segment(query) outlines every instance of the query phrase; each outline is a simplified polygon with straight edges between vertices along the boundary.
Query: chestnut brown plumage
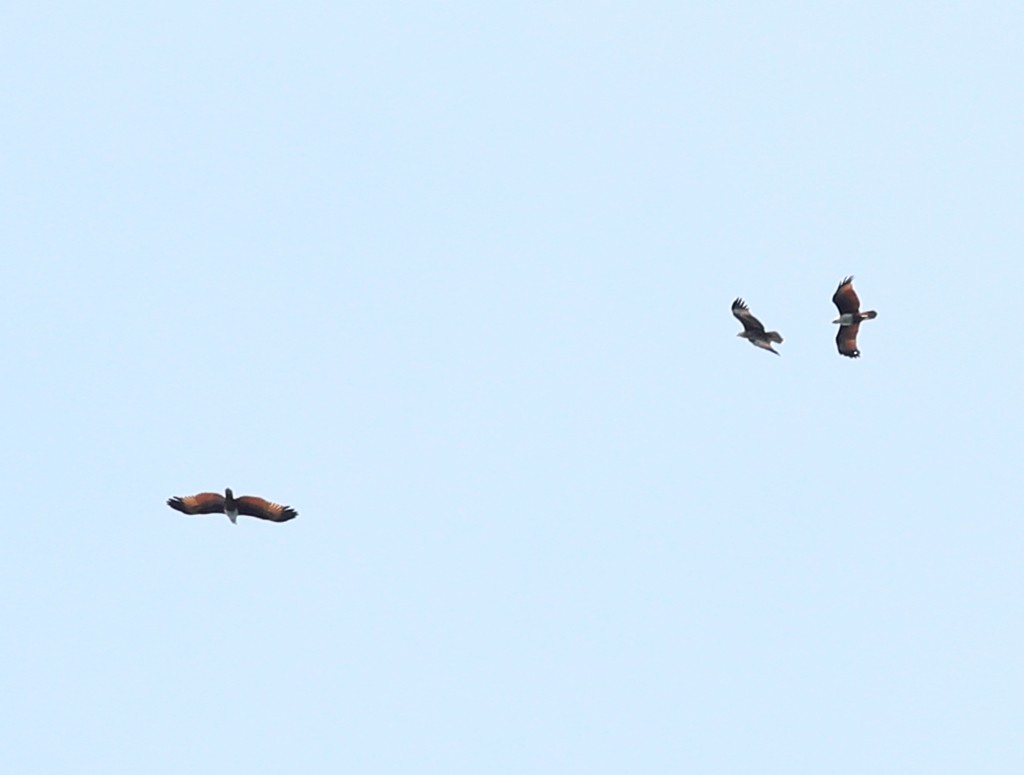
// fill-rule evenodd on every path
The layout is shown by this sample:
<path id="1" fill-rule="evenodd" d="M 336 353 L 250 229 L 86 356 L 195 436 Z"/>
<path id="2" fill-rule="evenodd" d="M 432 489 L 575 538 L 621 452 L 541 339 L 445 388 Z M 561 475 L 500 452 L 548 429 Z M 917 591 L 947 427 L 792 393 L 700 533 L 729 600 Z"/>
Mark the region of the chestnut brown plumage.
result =
<path id="1" fill-rule="evenodd" d="M 840 326 L 836 338 L 837 349 L 840 354 L 855 359 L 861 355 L 857 345 L 857 338 L 860 323 L 864 320 L 874 319 L 878 313 L 874 311 L 860 312 L 860 301 L 852 285 L 853 277 L 849 276 L 840 283 L 832 299 L 840 313 L 839 317 L 832 322 Z"/>
<path id="2" fill-rule="evenodd" d="M 170 507 L 189 515 L 220 513 L 226 514 L 234 524 L 240 514 L 276 522 L 285 522 L 299 515 L 293 508 L 281 505 L 256 496 L 243 496 L 235 498 L 229 487 L 223 496 L 217 493 L 207 492 L 189 496 L 169 498 L 167 503 Z"/>

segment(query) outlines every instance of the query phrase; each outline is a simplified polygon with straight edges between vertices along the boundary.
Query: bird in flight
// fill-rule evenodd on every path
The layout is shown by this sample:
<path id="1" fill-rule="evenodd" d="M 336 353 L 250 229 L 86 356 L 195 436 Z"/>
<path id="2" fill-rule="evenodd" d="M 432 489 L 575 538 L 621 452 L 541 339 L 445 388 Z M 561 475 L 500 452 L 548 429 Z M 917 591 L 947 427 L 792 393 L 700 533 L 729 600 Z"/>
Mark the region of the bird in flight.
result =
<path id="1" fill-rule="evenodd" d="M 840 326 L 836 338 L 837 349 L 840 354 L 852 358 L 857 358 L 861 355 L 857 345 L 857 337 L 860 323 L 864 320 L 874 319 L 878 313 L 874 311 L 860 312 L 860 301 L 852 285 L 853 276 L 844 279 L 838 287 L 832 299 L 841 315 L 832 322 Z"/>
<path id="2" fill-rule="evenodd" d="M 229 487 L 223 495 L 208 492 L 182 497 L 171 497 L 167 502 L 168 506 L 189 515 L 221 513 L 226 514 L 232 523 L 236 525 L 239 514 L 276 522 L 284 522 L 295 518 L 298 514 L 294 509 L 254 496 L 243 496 L 236 498 Z"/>
<path id="3" fill-rule="evenodd" d="M 779 355 L 777 351 L 772 348 L 771 343 L 783 343 L 783 338 L 777 331 L 767 331 L 758 319 L 751 314 L 747 305 L 742 298 L 736 298 L 732 304 L 732 314 L 740 321 L 745 329 L 736 335 L 747 339 L 751 344 Z"/>

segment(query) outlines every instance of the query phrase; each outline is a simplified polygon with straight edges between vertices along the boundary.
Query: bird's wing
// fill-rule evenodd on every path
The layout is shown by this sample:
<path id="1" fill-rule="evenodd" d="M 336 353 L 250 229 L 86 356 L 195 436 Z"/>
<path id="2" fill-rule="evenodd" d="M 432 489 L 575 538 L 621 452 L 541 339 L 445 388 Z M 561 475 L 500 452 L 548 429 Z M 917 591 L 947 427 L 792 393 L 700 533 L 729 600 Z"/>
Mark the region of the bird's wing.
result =
<path id="1" fill-rule="evenodd" d="M 295 510 L 287 506 L 283 506 L 255 496 L 242 496 L 236 500 L 239 515 L 246 515 L 276 522 L 285 522 L 298 516 Z"/>
<path id="2" fill-rule="evenodd" d="M 859 357 L 860 353 L 857 346 L 857 338 L 860 322 L 845 326 L 840 326 L 836 337 L 836 341 L 838 352 L 843 355 L 848 357 L 855 358 Z"/>
<path id="3" fill-rule="evenodd" d="M 751 314 L 747 305 L 741 298 L 737 298 L 732 305 L 732 313 L 742 324 L 746 332 L 764 333 L 765 329 L 758 319 Z"/>
<path id="4" fill-rule="evenodd" d="M 847 277 L 839 285 L 832 299 L 841 314 L 855 313 L 859 312 L 860 306 L 860 301 L 852 285 L 853 277 Z"/>
<path id="5" fill-rule="evenodd" d="M 753 344 L 760 348 L 771 352 L 777 355 L 780 355 L 780 353 L 772 348 L 771 343 L 768 341 L 761 339 L 751 340 Z"/>
<path id="6" fill-rule="evenodd" d="M 195 495 L 182 497 L 173 497 L 167 500 L 167 505 L 186 514 L 194 515 L 199 514 L 224 513 L 224 496 L 217 493 L 200 493 Z"/>

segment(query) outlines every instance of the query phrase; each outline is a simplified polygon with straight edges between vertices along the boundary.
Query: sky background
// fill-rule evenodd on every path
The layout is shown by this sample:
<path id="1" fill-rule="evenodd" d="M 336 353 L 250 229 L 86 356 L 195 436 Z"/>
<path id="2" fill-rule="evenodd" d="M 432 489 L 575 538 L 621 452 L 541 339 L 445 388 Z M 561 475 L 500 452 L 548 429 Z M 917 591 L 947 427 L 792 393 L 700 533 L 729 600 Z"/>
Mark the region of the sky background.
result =
<path id="1" fill-rule="evenodd" d="M 1024 768 L 1024 532 L 1020 491 L 1022 227 L 1024 12 L 1019 3 L 516 2 L 512 3 L 19 3 L 0 17 L 0 198 L 5 516 L 0 547 L 0 749 L 11 772 L 196 773 L 1010 773 Z M 296 507 L 300 518 L 285 524 L 186 517 L 164 506 L 167 497 L 230 487 Z M 831 293 L 847 274 L 878 319 L 861 326 L 859 361 L 837 355 Z M 736 295 L 784 339 L 778 359 L 740 340 L 729 307 Z"/>

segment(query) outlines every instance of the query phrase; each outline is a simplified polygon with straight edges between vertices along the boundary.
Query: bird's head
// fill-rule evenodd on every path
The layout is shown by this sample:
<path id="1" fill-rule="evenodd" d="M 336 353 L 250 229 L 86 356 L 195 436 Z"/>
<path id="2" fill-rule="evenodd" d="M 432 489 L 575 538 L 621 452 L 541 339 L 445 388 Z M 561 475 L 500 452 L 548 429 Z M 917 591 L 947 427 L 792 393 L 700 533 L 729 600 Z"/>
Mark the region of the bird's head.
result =
<path id="1" fill-rule="evenodd" d="M 225 496 L 227 500 L 232 500 L 233 498 L 233 494 L 231 489 L 230 488 L 226 488 L 225 492 Z"/>

